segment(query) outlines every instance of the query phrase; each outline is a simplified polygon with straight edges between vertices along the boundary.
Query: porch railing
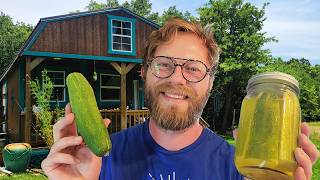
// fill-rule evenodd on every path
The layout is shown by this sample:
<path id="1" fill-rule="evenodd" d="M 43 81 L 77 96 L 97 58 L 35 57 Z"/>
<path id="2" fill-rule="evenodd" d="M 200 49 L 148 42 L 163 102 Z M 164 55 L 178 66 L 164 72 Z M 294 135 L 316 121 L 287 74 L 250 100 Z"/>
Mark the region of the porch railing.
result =
<path id="1" fill-rule="evenodd" d="M 100 110 L 100 111 L 103 118 L 108 118 L 112 121 L 108 128 L 110 134 L 111 133 L 117 132 L 121 130 L 121 111 L 118 109 L 111 110 L 104 109 Z M 150 114 L 149 110 L 127 110 L 127 128 L 144 122 L 149 118 Z M 34 114 L 32 119 L 31 136 L 31 141 L 32 145 L 36 145 L 43 144 L 45 143 L 35 130 L 36 122 L 36 118 Z M 204 119 L 200 118 L 200 124 L 205 127 L 209 127 L 209 125 Z M 24 115 L 22 115 L 22 119 L 24 119 Z"/>
<path id="2" fill-rule="evenodd" d="M 116 132 L 121 130 L 121 113 L 119 109 L 112 110 L 108 110 L 104 109 L 105 110 L 100 110 L 101 113 L 103 118 L 109 118 L 111 121 L 111 123 L 108 128 L 109 132 L 112 133 Z M 127 110 L 127 128 L 145 122 L 145 120 L 149 118 L 150 114 L 149 110 Z M 199 122 L 202 126 L 206 127 L 210 127 L 210 126 L 201 116 Z"/>
<path id="3" fill-rule="evenodd" d="M 108 128 L 110 133 L 116 132 L 121 130 L 121 112 L 119 109 L 109 110 L 104 109 L 99 111 L 101 112 L 103 118 L 109 118 L 111 121 L 111 123 Z M 149 110 L 127 110 L 127 128 L 128 128 L 137 124 L 143 123 L 149 116 L 150 115 Z"/>
<path id="4" fill-rule="evenodd" d="M 121 113 L 119 109 L 111 110 L 104 109 L 99 111 L 101 112 L 103 118 L 108 118 L 112 121 L 108 128 L 110 134 L 121 130 Z M 130 127 L 144 122 L 149 116 L 149 110 L 127 110 L 127 127 Z M 33 113 L 32 119 L 31 132 L 31 144 L 34 146 L 45 145 L 43 140 L 36 130 L 37 123 L 36 121 L 36 117 Z M 21 117 L 23 121 L 25 117 L 22 113 Z"/>

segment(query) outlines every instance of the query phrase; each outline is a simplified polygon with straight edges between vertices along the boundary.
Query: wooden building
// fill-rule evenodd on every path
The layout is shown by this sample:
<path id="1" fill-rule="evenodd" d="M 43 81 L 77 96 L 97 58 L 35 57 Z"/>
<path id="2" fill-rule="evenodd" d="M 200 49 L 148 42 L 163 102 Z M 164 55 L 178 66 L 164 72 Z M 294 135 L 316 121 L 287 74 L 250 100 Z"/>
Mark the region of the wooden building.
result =
<path id="1" fill-rule="evenodd" d="M 159 28 L 157 24 L 142 17 L 124 8 L 120 7 L 90 12 L 84 12 L 51 17 L 40 19 L 32 33 L 20 51 L 7 70 L 3 72 L 0 80 L 1 94 L 1 101 L 0 116 L 9 138 L 10 142 L 28 142 L 33 144 L 34 138 L 34 134 L 31 126 L 32 118 L 32 106 L 34 102 L 32 99 L 27 81 L 30 79 L 41 78 L 41 72 L 45 69 L 54 84 L 54 88 L 51 105 L 57 104 L 63 108 L 69 101 L 65 79 L 68 74 L 72 72 L 81 72 L 88 80 L 94 89 L 98 105 L 103 114 L 111 113 L 115 113 L 116 125 L 123 129 L 132 124 L 127 119 L 135 119 L 140 112 L 140 116 L 144 105 L 143 88 L 143 84 L 139 72 L 141 67 L 142 57 L 145 42 L 151 32 Z M 118 107 L 118 110 L 111 110 Z M 119 118 L 116 117 L 118 112 Z"/>

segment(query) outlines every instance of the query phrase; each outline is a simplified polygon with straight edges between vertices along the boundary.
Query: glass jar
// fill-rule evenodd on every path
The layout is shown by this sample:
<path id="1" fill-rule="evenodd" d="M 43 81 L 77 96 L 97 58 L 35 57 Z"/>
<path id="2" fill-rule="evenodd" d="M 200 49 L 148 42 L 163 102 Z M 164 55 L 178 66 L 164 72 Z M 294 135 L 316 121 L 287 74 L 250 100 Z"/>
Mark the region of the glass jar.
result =
<path id="1" fill-rule="evenodd" d="M 247 94 L 242 103 L 239 125 L 238 136 L 236 142 L 235 164 L 239 172 L 248 178 L 257 179 L 294 179 L 294 173 L 297 167 L 294 155 L 294 151 L 297 146 L 297 139 L 300 132 L 301 111 L 298 97 L 299 93 L 299 83 L 295 78 L 287 74 L 278 72 L 269 72 L 253 76 L 248 82 L 247 89 Z"/>

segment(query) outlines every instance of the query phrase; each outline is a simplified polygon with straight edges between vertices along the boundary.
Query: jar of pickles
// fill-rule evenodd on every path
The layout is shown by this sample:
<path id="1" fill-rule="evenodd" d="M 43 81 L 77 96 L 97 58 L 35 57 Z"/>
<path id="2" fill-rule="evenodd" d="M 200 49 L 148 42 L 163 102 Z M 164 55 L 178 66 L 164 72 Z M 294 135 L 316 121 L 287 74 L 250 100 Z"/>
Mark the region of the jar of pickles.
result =
<path id="1" fill-rule="evenodd" d="M 235 164 L 239 172 L 245 176 L 252 179 L 294 179 L 294 173 L 297 167 L 294 155 L 294 151 L 297 146 L 297 139 L 300 132 L 301 111 L 298 97 L 299 93 L 299 83 L 295 78 L 287 74 L 279 72 L 268 72 L 253 76 L 248 82 L 247 89 L 247 94 L 242 103 L 240 116 L 238 136 L 236 142 Z"/>

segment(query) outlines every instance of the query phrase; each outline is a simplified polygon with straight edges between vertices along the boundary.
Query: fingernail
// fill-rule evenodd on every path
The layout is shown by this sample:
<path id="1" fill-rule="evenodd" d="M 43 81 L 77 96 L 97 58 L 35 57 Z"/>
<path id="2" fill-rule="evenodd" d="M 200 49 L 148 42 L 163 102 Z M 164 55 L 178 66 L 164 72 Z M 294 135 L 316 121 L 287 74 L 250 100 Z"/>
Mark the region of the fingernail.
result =
<path id="1" fill-rule="evenodd" d="M 299 156 L 303 155 L 302 154 L 301 150 L 303 150 L 299 147 L 298 146 L 295 150 L 295 154 Z"/>
<path id="2" fill-rule="evenodd" d="M 82 141 L 82 137 L 81 136 L 77 136 L 76 139 L 76 141 Z"/>

